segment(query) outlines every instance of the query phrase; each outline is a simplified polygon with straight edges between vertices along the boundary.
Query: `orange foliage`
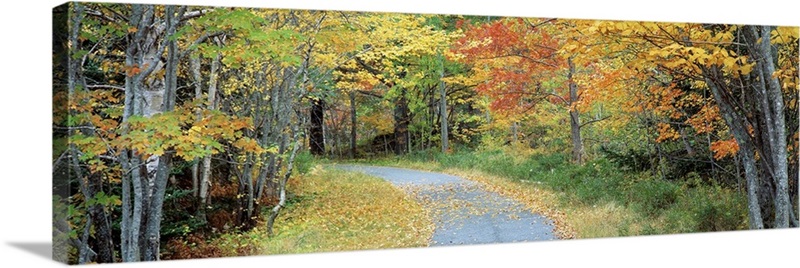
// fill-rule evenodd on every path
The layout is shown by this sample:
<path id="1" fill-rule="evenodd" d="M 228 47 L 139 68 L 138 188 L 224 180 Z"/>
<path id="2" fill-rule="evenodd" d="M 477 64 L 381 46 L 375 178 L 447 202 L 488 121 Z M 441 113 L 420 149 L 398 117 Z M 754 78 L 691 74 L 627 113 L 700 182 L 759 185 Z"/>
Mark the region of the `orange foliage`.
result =
<path id="1" fill-rule="evenodd" d="M 722 140 L 716 141 L 711 144 L 710 148 L 714 153 L 714 158 L 718 160 L 722 159 L 726 157 L 733 156 L 738 152 L 739 146 L 735 139 L 731 139 L 727 140 Z"/>
<path id="2" fill-rule="evenodd" d="M 669 140 L 675 140 L 679 138 L 680 138 L 680 134 L 668 124 L 666 123 L 659 123 L 657 124 L 658 132 L 659 136 L 656 138 L 656 142 L 661 142 Z"/>

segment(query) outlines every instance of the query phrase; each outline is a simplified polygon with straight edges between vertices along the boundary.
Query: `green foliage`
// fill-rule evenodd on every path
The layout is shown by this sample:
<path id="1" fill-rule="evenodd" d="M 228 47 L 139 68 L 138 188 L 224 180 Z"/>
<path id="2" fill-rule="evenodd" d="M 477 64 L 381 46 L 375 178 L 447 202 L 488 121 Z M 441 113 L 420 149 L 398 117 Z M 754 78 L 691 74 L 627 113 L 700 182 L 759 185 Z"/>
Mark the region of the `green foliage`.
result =
<path id="1" fill-rule="evenodd" d="M 628 199 L 630 203 L 639 209 L 643 213 L 653 216 L 657 215 L 672 205 L 678 198 L 680 191 L 680 187 L 672 182 L 652 178 L 637 182 L 633 184 L 628 192 Z"/>
<path id="2" fill-rule="evenodd" d="M 178 188 L 170 187 L 165 194 L 165 203 L 164 218 L 161 231 L 161 236 L 166 240 L 178 236 L 185 236 L 207 226 L 205 221 L 196 217 L 186 206 L 187 202 L 189 205 L 193 199 L 191 190 L 183 190 Z"/>
<path id="3" fill-rule="evenodd" d="M 91 199 L 86 200 L 85 205 L 88 206 L 101 205 L 105 208 L 109 208 L 119 206 L 123 203 L 118 195 L 108 195 L 104 192 L 99 192 Z"/>
<path id="4" fill-rule="evenodd" d="M 643 150 L 639 150 L 634 148 L 628 148 L 624 151 L 620 151 L 619 149 L 611 149 L 605 146 L 601 146 L 600 151 L 603 155 L 618 167 L 624 170 L 643 171 L 651 170 L 652 166 L 653 155 Z"/>
<path id="5" fill-rule="evenodd" d="M 308 151 L 303 151 L 299 152 L 295 157 L 294 165 L 298 174 L 304 174 L 308 172 L 315 164 L 315 159 L 313 155 Z"/>
<path id="6" fill-rule="evenodd" d="M 718 186 L 703 186 L 684 189 L 684 194 L 677 199 L 672 209 L 664 213 L 670 217 L 668 222 L 673 225 L 677 224 L 688 225 L 689 228 L 685 227 L 676 230 L 676 232 L 690 232 L 697 231 L 701 232 L 739 230 L 747 228 L 747 216 L 746 199 L 741 193 Z"/>

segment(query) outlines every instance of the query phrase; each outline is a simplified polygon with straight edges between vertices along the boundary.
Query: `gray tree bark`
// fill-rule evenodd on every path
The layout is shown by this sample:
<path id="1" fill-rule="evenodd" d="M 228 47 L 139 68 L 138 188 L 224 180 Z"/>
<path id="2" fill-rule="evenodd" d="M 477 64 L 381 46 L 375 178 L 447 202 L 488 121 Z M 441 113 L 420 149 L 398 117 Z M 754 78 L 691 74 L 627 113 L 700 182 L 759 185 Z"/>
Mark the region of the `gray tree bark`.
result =
<path id="1" fill-rule="evenodd" d="M 770 38 L 772 26 L 749 26 L 744 28 L 754 37 L 748 39 L 748 46 L 761 72 L 760 96 L 769 100 L 764 100 L 766 107 L 762 104 L 767 123 L 767 130 L 769 134 L 769 144 L 772 151 L 771 157 L 773 177 L 775 181 L 775 228 L 789 228 L 791 203 L 788 190 L 788 157 L 786 137 L 786 127 L 783 96 L 780 84 L 777 78 L 771 75 L 776 71 Z M 760 42 L 755 41 L 760 38 Z"/>
<path id="2" fill-rule="evenodd" d="M 142 259 L 148 261 L 159 260 L 160 246 L 160 234 L 163 202 L 169 175 L 172 165 L 172 157 L 171 153 L 166 153 L 158 158 L 157 169 L 155 175 L 152 179 L 153 185 L 146 222 L 146 237 Z M 179 19 L 185 11 L 185 7 L 181 7 L 176 13 L 175 6 L 168 5 L 165 10 L 166 24 L 166 33 L 164 38 L 170 39 L 167 41 L 168 51 L 166 64 L 163 99 L 161 107 L 165 113 L 174 110 L 176 99 L 178 57 L 179 53 L 177 43 L 174 39 L 168 38 L 176 32 Z"/>
<path id="3" fill-rule="evenodd" d="M 571 141 L 573 146 L 572 151 L 572 161 L 581 166 L 583 158 L 583 149 L 581 135 L 581 125 L 578 111 L 573 105 L 578 101 L 579 97 L 577 90 L 577 85 L 573 80 L 573 76 L 575 72 L 575 67 L 571 57 L 568 60 L 568 67 L 569 67 L 567 76 L 569 91 L 569 109 L 570 121 Z"/>
<path id="4" fill-rule="evenodd" d="M 127 36 L 125 94 L 125 103 L 122 122 L 123 134 L 127 133 L 127 123 L 131 116 L 149 117 L 174 106 L 177 60 L 177 45 L 170 41 L 166 35 L 175 31 L 178 20 L 173 17 L 174 9 L 168 13 L 166 21 L 156 17 L 154 5 L 132 5 L 128 24 L 137 30 Z M 123 177 L 123 201 L 121 245 L 121 255 L 123 262 L 133 262 L 141 260 L 157 260 L 158 239 L 160 228 L 161 206 L 166 185 L 170 161 L 154 155 L 143 161 L 140 153 L 134 150 L 123 150 L 120 159 L 125 173 Z M 165 65 L 160 56 L 171 46 L 168 56 L 168 79 L 150 75 L 159 72 Z"/>
<path id="5" fill-rule="evenodd" d="M 351 123 L 350 130 L 350 144 L 349 157 L 354 159 L 357 155 L 357 117 L 356 100 L 356 96 L 354 91 L 349 92 L 350 106 L 350 119 Z"/>
<path id="6" fill-rule="evenodd" d="M 401 89 L 400 95 L 395 99 L 394 118 L 395 122 L 394 126 L 395 146 L 395 153 L 398 155 L 402 155 L 408 152 L 409 142 L 409 136 L 408 127 L 410 122 L 410 118 L 408 106 L 408 101 L 406 95 L 407 94 L 405 89 Z"/>
<path id="7" fill-rule="evenodd" d="M 78 241 L 78 263 L 83 264 L 91 261 L 96 257 L 97 263 L 106 263 L 113 262 L 113 242 L 111 238 L 110 228 L 105 211 L 101 204 L 87 206 L 86 221 L 82 237 Z M 69 43 L 67 65 L 67 82 L 68 98 L 70 102 L 81 102 L 76 97 L 76 91 L 87 89 L 82 67 L 83 59 L 75 58 L 80 49 L 78 38 L 85 13 L 85 6 L 77 2 L 72 4 L 68 42 Z M 97 174 L 89 173 L 84 173 L 79 161 L 78 148 L 71 142 L 68 147 L 70 163 L 77 179 L 80 190 L 85 200 L 92 200 L 98 191 L 98 186 L 102 183 Z M 96 229 L 96 251 L 89 247 L 89 232 L 92 228 Z M 77 130 L 70 130 L 70 135 L 79 134 L 92 135 L 91 131 L 85 131 L 81 133 Z M 76 112 L 71 108 L 68 113 L 74 117 Z"/>
<path id="8" fill-rule="evenodd" d="M 441 127 L 441 138 L 442 152 L 444 153 L 449 150 L 449 143 L 448 139 L 449 135 L 448 130 L 448 126 L 447 101 L 446 90 L 445 85 L 443 80 L 444 76 L 444 62 L 443 57 L 440 52 L 439 56 L 440 66 L 440 80 L 439 84 L 440 94 L 440 113 L 441 121 L 440 119 Z"/>
<path id="9" fill-rule="evenodd" d="M 745 125 L 746 119 L 734 111 L 731 99 L 723 92 L 718 83 L 717 77 L 713 75 L 716 71 L 716 67 L 709 71 L 710 75 L 706 79 L 706 83 L 709 87 L 720 109 L 720 113 L 726 122 L 740 147 L 738 154 L 742 159 L 742 163 L 745 170 L 745 176 L 747 187 L 748 211 L 750 229 L 763 229 L 764 227 L 761 213 L 761 209 L 758 190 L 760 186 L 757 167 L 754 158 L 754 147 L 751 138 L 747 132 Z"/>

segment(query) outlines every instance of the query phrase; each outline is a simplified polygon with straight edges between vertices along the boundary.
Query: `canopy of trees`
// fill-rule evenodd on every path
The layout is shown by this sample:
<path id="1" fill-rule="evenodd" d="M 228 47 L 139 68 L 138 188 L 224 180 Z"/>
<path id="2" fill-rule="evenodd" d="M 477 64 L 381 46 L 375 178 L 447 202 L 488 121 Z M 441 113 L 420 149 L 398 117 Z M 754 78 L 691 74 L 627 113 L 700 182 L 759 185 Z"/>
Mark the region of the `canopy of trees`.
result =
<path id="1" fill-rule="evenodd" d="M 166 241 L 191 234 L 235 230 L 249 230 L 266 220 L 268 234 L 288 199 L 287 185 L 298 168 L 297 159 L 310 153 L 320 157 L 347 158 L 520 145 L 547 154 L 567 154 L 576 166 L 594 158 L 606 157 L 625 170 L 647 171 L 669 180 L 698 180 L 746 190 L 751 229 L 798 227 L 798 27 L 678 23 L 629 22 L 463 16 L 89 3 L 69 3 L 53 9 L 53 107 L 54 245 L 61 261 L 76 263 L 103 263 L 160 260 Z"/>

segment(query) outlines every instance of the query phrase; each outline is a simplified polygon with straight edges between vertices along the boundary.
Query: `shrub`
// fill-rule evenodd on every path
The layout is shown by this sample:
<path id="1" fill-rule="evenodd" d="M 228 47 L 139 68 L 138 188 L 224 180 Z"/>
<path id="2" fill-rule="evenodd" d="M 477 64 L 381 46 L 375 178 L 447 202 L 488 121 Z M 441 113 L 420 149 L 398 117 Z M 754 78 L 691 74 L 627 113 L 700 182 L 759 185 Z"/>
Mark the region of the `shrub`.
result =
<path id="1" fill-rule="evenodd" d="M 689 190 L 685 200 L 682 200 L 682 205 L 687 210 L 691 212 L 697 225 L 696 227 L 697 231 L 719 231 L 747 229 L 747 217 L 746 200 L 731 190 L 713 186 L 696 187 Z"/>
<path id="2" fill-rule="evenodd" d="M 633 184 L 628 197 L 630 202 L 642 212 L 648 215 L 653 216 L 660 214 L 665 209 L 669 208 L 677 199 L 681 189 L 674 183 L 667 181 L 656 179 L 650 179 L 637 182 L 638 183 Z"/>
<path id="3" fill-rule="evenodd" d="M 294 164 L 296 169 L 297 174 L 304 174 L 308 172 L 314 165 L 314 157 L 309 151 L 305 150 L 303 150 L 296 155 Z"/>

